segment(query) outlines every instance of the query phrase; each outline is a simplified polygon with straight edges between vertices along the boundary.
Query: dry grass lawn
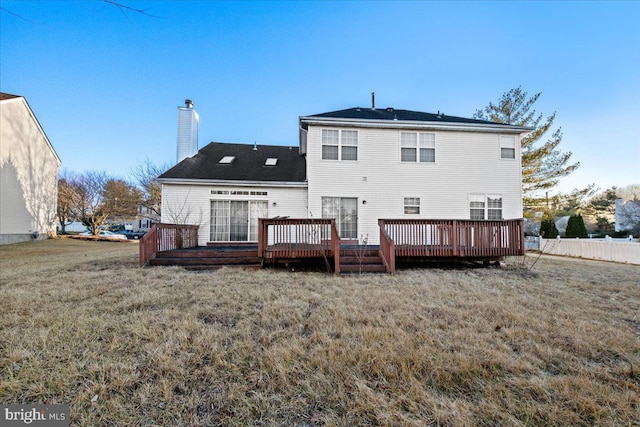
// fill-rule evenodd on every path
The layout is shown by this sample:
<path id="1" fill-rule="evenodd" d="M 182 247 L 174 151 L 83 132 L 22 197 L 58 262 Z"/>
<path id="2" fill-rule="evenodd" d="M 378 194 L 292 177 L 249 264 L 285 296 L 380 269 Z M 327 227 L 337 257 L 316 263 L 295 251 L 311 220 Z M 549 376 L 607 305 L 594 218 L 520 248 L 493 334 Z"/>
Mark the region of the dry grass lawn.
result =
<path id="1" fill-rule="evenodd" d="M 394 276 L 380 275 L 333 277 L 325 274 L 225 269 L 215 272 L 190 272 L 177 268 L 137 268 L 137 245 L 60 239 L 0 247 L 0 403 L 70 403 L 72 425 L 91 426 L 377 426 L 640 426 L 640 267 L 591 261 L 542 258 L 530 272 L 515 258 L 507 269 L 435 269 L 403 271 Z"/>

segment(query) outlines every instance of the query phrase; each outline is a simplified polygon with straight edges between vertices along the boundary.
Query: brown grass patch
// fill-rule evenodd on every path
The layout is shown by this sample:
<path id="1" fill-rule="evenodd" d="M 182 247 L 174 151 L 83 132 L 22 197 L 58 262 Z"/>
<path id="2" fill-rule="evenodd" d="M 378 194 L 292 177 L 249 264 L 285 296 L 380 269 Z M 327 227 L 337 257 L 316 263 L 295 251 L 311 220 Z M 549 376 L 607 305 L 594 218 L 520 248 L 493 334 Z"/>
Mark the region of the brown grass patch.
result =
<path id="1" fill-rule="evenodd" d="M 137 246 L 65 239 L 0 247 L 0 403 L 70 403 L 73 425 L 265 425 L 318 426 L 322 425 L 561 426 L 618 426 L 640 424 L 640 267 L 589 261 L 542 258 L 531 272 L 518 267 L 519 260 L 507 269 L 436 269 L 404 271 L 396 275 L 333 277 L 325 274 L 225 269 L 217 272 L 188 272 L 178 268 L 137 268 Z"/>

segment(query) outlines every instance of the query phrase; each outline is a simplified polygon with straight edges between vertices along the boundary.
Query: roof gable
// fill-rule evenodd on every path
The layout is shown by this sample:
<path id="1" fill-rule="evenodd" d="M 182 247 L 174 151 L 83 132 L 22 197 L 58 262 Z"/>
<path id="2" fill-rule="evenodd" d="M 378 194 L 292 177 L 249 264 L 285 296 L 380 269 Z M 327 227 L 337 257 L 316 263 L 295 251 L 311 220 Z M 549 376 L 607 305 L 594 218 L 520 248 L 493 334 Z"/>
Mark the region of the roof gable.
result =
<path id="1" fill-rule="evenodd" d="M 197 154 L 183 160 L 160 176 L 159 179 L 201 180 L 224 181 L 281 182 L 304 183 L 306 179 L 306 163 L 304 157 L 300 156 L 298 147 L 259 145 L 212 142 L 199 150 Z M 267 158 L 277 158 L 277 165 L 266 165 Z M 219 162 L 226 157 L 234 157 L 233 161 L 229 163 Z"/>
<path id="2" fill-rule="evenodd" d="M 39 131 L 42 135 L 48 147 L 52 153 L 59 165 L 62 163 L 60 158 L 41 125 L 30 106 L 25 97 L 19 95 L 15 95 L 2 92 L 0 92 L 0 102 L 9 104 L 18 103 L 22 103 L 27 113 Z"/>

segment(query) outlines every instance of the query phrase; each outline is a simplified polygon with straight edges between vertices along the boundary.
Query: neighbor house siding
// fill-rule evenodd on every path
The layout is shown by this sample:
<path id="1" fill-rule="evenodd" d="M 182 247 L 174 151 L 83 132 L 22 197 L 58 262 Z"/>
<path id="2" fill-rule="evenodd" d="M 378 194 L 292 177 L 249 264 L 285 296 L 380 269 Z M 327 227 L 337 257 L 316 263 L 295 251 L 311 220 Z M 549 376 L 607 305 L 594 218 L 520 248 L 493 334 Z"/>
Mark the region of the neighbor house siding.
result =
<path id="1" fill-rule="evenodd" d="M 503 200 L 503 219 L 522 218 L 521 169 L 519 144 L 516 144 L 516 159 L 500 159 L 500 133 L 492 133 L 451 131 L 418 131 L 435 133 L 435 162 L 419 163 L 400 162 L 400 135 L 403 130 L 395 129 L 358 128 L 358 161 L 322 160 L 322 128 L 355 129 L 335 127 L 309 126 L 307 137 L 307 164 L 309 211 L 313 217 L 322 217 L 322 197 L 358 197 L 358 236 L 368 237 L 369 243 L 379 243 L 378 218 L 389 218 L 469 219 L 469 194 L 500 194 Z M 404 214 L 404 197 L 420 197 L 420 214 Z"/>
<path id="2" fill-rule="evenodd" d="M 162 183 L 162 223 L 199 224 L 198 245 L 206 245 L 210 240 L 210 226 L 211 200 L 247 200 L 266 201 L 268 206 L 267 217 L 286 216 L 294 218 L 307 218 L 307 188 L 299 186 L 292 187 L 278 186 L 255 186 L 212 184 L 182 184 Z M 267 195 L 242 195 L 212 194 L 212 191 L 234 191 L 267 192 Z"/>
<path id="3" fill-rule="evenodd" d="M 0 101 L 0 244 L 30 240 L 35 232 L 44 237 L 55 231 L 57 195 L 57 176 L 60 163 L 59 159 L 24 98 L 18 97 Z"/>

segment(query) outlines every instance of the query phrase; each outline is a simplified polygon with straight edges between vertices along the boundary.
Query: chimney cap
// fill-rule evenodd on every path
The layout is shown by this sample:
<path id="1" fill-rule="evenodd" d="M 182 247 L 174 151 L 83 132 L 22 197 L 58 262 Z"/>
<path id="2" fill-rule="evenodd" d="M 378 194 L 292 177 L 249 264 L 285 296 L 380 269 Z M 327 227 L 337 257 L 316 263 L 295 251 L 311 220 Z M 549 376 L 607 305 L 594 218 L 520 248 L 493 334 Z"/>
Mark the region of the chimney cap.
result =
<path id="1" fill-rule="evenodd" d="M 185 99 L 185 104 L 187 108 L 193 108 L 193 101 L 190 99 Z"/>

